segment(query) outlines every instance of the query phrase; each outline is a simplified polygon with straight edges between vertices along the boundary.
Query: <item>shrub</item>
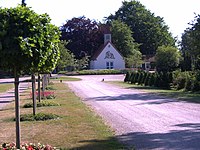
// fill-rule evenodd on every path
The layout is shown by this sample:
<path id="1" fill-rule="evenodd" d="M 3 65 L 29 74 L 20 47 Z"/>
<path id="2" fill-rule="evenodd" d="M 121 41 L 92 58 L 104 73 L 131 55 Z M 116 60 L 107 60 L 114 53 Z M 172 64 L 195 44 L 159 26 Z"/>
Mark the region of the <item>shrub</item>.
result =
<path id="1" fill-rule="evenodd" d="M 126 74 L 124 81 L 125 82 L 129 82 L 130 81 L 130 77 L 131 77 L 129 70 Z"/>
<path id="2" fill-rule="evenodd" d="M 155 81 L 155 73 L 151 73 L 149 79 L 148 84 L 149 86 L 153 86 Z"/>
<path id="3" fill-rule="evenodd" d="M 47 114 L 43 113 L 39 113 L 35 115 L 31 114 L 22 114 L 20 117 L 20 121 L 42 121 L 56 119 L 60 118 L 58 115 L 54 114 Z M 15 122 L 15 117 L 14 120 Z"/>
<path id="4" fill-rule="evenodd" d="M 59 106 L 61 105 L 52 101 L 40 101 L 42 102 L 37 102 L 37 107 L 41 107 L 54 106 Z M 23 107 L 25 108 L 29 108 L 33 107 L 33 103 L 31 101 L 30 103 L 26 103 Z"/>
<path id="5" fill-rule="evenodd" d="M 139 86 L 142 82 L 142 81 L 144 74 L 143 72 L 139 72 L 138 81 Z"/>
<path id="6" fill-rule="evenodd" d="M 148 86 L 149 79 L 150 77 L 150 73 L 147 73 L 144 83 L 145 86 Z"/>

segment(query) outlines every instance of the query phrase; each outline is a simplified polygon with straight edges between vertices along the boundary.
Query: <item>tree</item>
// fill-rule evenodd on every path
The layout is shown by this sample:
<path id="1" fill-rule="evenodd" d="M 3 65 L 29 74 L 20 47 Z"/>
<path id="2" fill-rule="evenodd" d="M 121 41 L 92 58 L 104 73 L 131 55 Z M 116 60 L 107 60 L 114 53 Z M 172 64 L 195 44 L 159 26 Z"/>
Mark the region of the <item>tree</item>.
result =
<path id="1" fill-rule="evenodd" d="M 181 57 L 179 50 L 175 47 L 167 46 L 160 46 L 158 49 L 155 57 L 156 61 L 156 68 L 158 72 L 168 72 L 175 71 L 173 70 L 179 66 L 179 64 Z"/>
<path id="2" fill-rule="evenodd" d="M 142 61 L 141 62 L 142 56 L 142 55 L 140 51 L 139 50 L 139 44 L 135 42 L 132 36 L 132 32 L 130 28 L 124 23 L 119 20 L 114 20 L 111 22 L 111 26 L 112 40 L 113 43 L 119 51 L 125 58 L 126 62 L 126 65 L 129 67 L 137 67 L 141 65 Z"/>
<path id="3" fill-rule="evenodd" d="M 74 69 L 76 61 L 75 58 L 74 54 L 72 53 L 67 49 L 66 49 L 65 45 L 66 47 L 67 43 L 68 42 L 62 41 L 61 42 L 59 45 L 60 53 L 60 58 L 58 62 L 57 67 L 59 71 L 62 70 L 63 70 L 67 67 L 73 67 Z"/>
<path id="4" fill-rule="evenodd" d="M 82 16 L 83 17 L 76 18 L 72 18 L 72 19 L 67 21 L 61 28 L 61 40 L 65 40 L 69 42 L 68 43 L 66 46 L 66 48 L 72 52 L 75 56 L 76 59 L 80 59 L 85 56 L 80 55 L 82 54 L 86 54 L 87 56 L 91 56 L 93 55 L 95 50 L 99 48 L 103 41 L 103 38 L 102 33 L 99 32 L 99 30 L 98 23 L 95 21 L 93 21 Z"/>
<path id="5" fill-rule="evenodd" d="M 0 8 L 0 29 L 1 27 L 0 36 L 0 64 L 3 69 L 12 69 L 14 73 L 15 81 L 15 103 L 16 125 L 16 145 L 19 150 L 20 146 L 20 122 L 19 91 L 18 87 L 19 85 L 19 76 L 22 71 L 30 71 L 31 73 L 35 73 L 35 71 L 44 70 L 49 71 L 50 67 L 51 69 L 56 65 L 51 63 L 57 63 L 59 55 L 58 42 L 59 44 L 59 32 L 58 28 L 50 24 L 50 19 L 47 14 L 41 15 L 37 14 L 28 7 L 17 6 L 19 7 L 9 9 L 5 8 L 4 9 Z"/>
<path id="6" fill-rule="evenodd" d="M 184 65 L 185 68 L 183 69 L 188 70 L 189 67 L 194 70 L 200 69 L 200 46 L 199 42 L 200 36 L 200 15 L 196 15 L 194 21 L 191 23 L 190 24 L 192 27 L 186 29 L 182 35 L 181 47 L 181 51 L 183 55 L 184 59 L 184 64 L 188 64 L 192 65 L 188 67 L 188 65 Z"/>
<path id="7" fill-rule="evenodd" d="M 119 20 L 113 20 L 111 23 L 112 42 L 123 56 L 126 57 L 127 57 L 132 54 L 137 50 L 139 50 L 138 48 L 139 44 L 135 42 L 132 36 L 132 32 L 129 26 Z"/>
<path id="8" fill-rule="evenodd" d="M 175 44 L 175 40 L 172 36 L 170 32 L 168 31 L 168 27 L 163 20 L 163 18 L 156 16 L 148 10 L 138 1 L 134 0 L 133 0 L 129 2 L 128 1 L 124 1 L 122 6 L 119 9 L 114 15 L 110 15 L 107 19 L 109 21 L 116 20 L 120 20 L 126 24 L 130 27 L 133 33 L 132 35 L 136 42 L 142 45 L 139 46 L 139 47 L 143 55 L 155 54 L 158 47 L 164 45 L 174 46 Z"/>

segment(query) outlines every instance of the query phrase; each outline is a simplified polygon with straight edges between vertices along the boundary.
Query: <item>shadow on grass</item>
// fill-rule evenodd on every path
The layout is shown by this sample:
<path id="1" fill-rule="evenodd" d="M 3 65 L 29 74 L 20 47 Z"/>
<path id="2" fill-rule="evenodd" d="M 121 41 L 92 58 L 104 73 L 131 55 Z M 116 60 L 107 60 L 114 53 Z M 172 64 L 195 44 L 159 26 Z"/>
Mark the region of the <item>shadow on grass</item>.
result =
<path id="1" fill-rule="evenodd" d="M 129 86 L 124 88 L 130 89 L 143 90 L 148 93 L 155 94 L 170 98 L 175 98 L 175 99 L 189 102 L 200 103 L 200 93 L 196 93 L 190 92 L 179 90 L 163 89 L 155 87 L 146 86 L 142 86 L 138 85 L 128 84 Z M 123 87 L 124 82 L 120 83 Z"/>
<path id="2" fill-rule="evenodd" d="M 86 144 L 84 146 L 76 147 L 69 149 L 70 150 L 121 150 L 133 150 L 134 148 L 139 150 L 140 149 L 150 150 L 155 149 L 165 149 L 184 150 L 182 149 L 198 150 L 200 147 L 200 123 L 185 123 L 183 124 L 175 124 L 177 125 L 171 127 L 174 129 L 164 133 L 159 132 L 159 133 L 138 132 L 134 132 L 117 136 L 116 137 L 112 137 L 106 140 L 95 140 L 79 141 L 77 142 L 84 143 Z M 115 138 L 119 139 L 123 144 L 127 145 L 127 147 L 113 147 L 113 143 L 112 142 Z"/>

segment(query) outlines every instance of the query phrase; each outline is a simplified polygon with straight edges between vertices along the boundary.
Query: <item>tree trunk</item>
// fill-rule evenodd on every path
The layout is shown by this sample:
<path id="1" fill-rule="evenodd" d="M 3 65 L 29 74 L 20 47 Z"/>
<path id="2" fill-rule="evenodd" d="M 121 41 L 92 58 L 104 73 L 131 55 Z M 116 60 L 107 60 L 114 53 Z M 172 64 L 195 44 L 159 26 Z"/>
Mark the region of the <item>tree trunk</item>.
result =
<path id="1" fill-rule="evenodd" d="M 41 91 L 40 82 L 41 78 L 39 72 L 38 74 L 38 100 L 40 103 L 41 99 Z"/>
<path id="2" fill-rule="evenodd" d="M 43 74 L 42 81 L 42 98 L 44 99 L 45 86 L 45 78 Z"/>
<path id="3" fill-rule="evenodd" d="M 33 115 L 37 114 L 36 113 L 36 90 L 35 81 L 36 83 L 35 78 L 35 74 L 32 74 L 32 93 L 33 107 Z"/>
<path id="4" fill-rule="evenodd" d="M 16 126 L 16 145 L 17 149 L 20 149 L 20 105 L 19 90 L 19 76 L 18 76 L 16 68 L 14 68 L 14 74 L 15 82 L 14 80 L 15 90 L 15 110 Z"/>

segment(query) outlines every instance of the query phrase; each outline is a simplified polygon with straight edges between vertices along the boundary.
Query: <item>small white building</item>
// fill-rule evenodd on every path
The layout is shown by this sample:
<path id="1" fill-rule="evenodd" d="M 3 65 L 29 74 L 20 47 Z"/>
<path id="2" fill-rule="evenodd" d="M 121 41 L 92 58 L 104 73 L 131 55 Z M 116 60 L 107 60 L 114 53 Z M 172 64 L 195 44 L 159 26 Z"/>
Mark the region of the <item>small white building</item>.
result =
<path id="1" fill-rule="evenodd" d="M 123 57 L 119 52 L 114 46 L 111 42 L 111 34 L 104 34 L 104 45 L 101 46 L 92 57 L 90 63 L 90 69 L 125 69 L 125 62 Z"/>

